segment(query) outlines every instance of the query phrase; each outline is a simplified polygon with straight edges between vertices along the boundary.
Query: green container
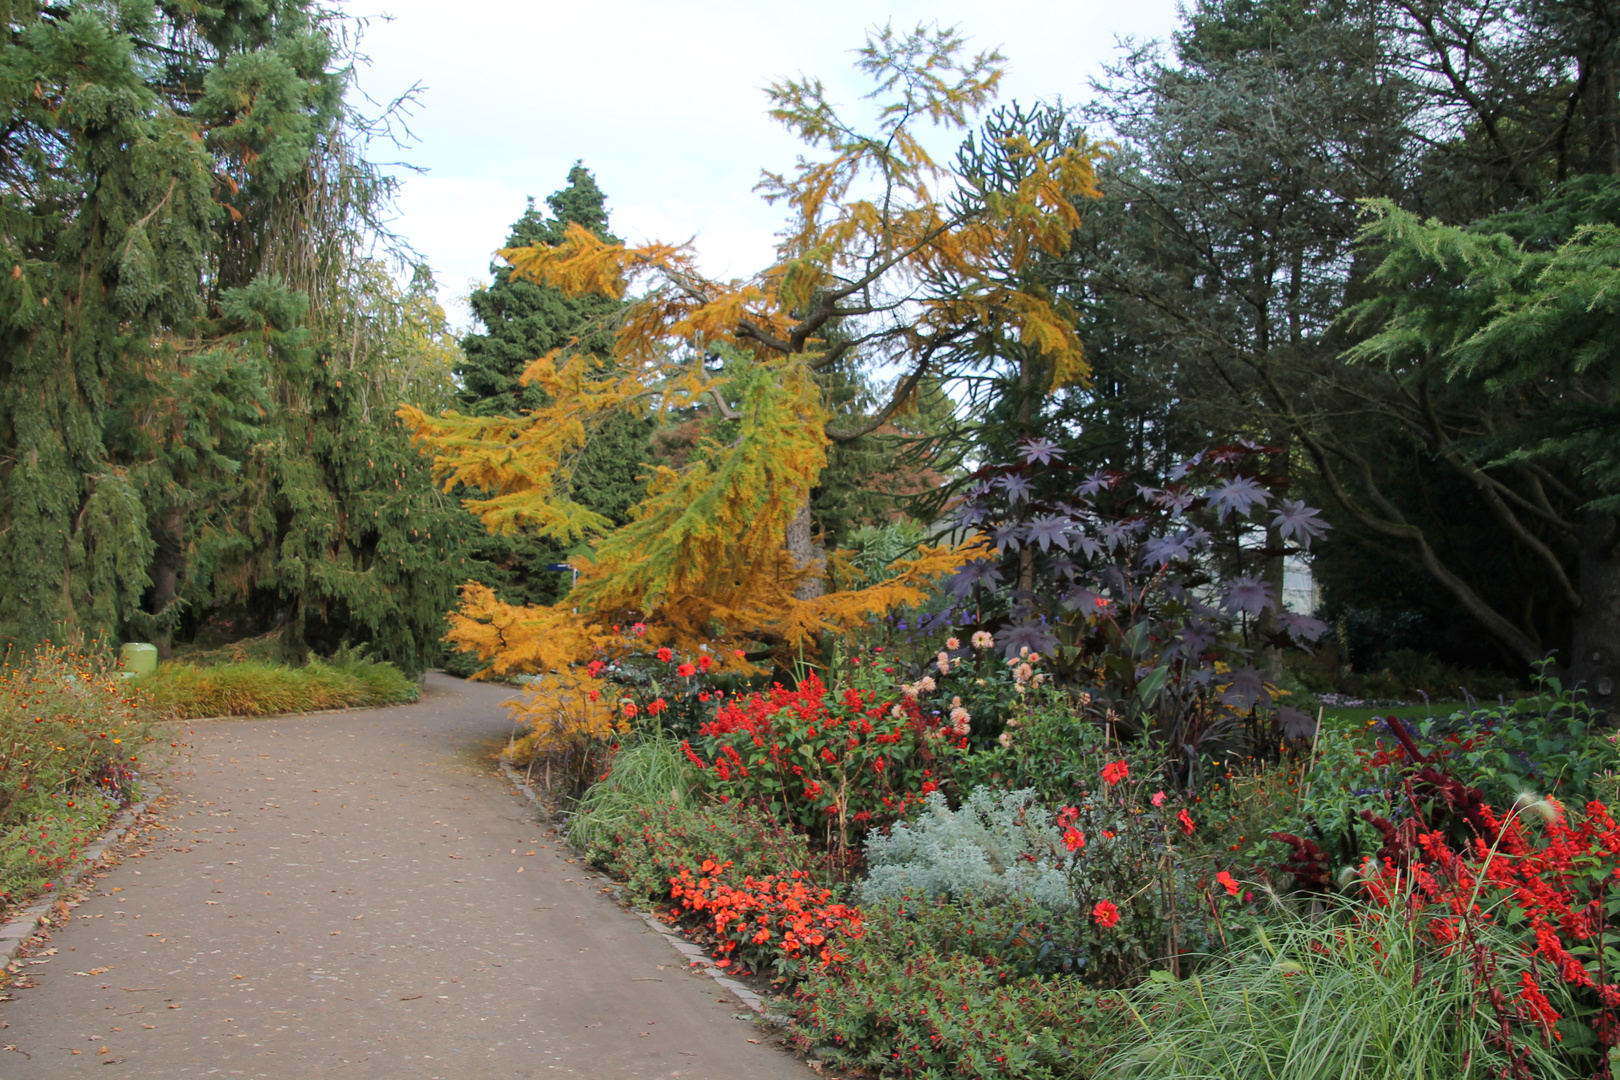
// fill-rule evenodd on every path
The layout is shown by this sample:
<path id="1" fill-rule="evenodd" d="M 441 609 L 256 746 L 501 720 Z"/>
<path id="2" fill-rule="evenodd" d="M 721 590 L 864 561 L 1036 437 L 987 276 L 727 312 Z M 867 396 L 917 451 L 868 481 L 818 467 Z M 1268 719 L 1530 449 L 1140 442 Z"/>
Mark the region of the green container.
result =
<path id="1" fill-rule="evenodd" d="M 125 671 L 137 676 L 153 674 L 156 670 L 158 663 L 158 653 L 155 646 L 147 643 L 126 643 L 121 648 L 121 666 Z"/>

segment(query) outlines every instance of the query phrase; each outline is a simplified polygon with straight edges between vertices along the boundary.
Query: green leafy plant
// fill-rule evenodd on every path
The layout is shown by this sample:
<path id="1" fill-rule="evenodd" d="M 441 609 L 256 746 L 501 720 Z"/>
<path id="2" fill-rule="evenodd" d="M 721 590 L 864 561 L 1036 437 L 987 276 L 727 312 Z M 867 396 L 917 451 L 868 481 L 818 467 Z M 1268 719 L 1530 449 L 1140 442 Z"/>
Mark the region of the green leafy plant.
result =
<path id="1" fill-rule="evenodd" d="M 1129 1017 L 1112 995 L 1099 995 L 1078 980 L 1034 974 L 1052 914 L 1026 902 L 991 903 L 973 899 L 956 902 L 905 898 L 884 900 L 861 908 L 864 936 L 847 944 L 847 960 L 831 969 L 809 971 L 794 993 L 794 1043 L 841 1068 L 924 1077 L 1023 1078 L 1027 1080 L 1077 1080 L 1089 1076 Z"/>
<path id="2" fill-rule="evenodd" d="M 152 711 L 101 663 L 66 649 L 46 646 L 17 666 L 0 668 L 0 905 L 16 902 L 53 886 L 121 805 L 139 793 L 139 767 L 153 740 Z"/>

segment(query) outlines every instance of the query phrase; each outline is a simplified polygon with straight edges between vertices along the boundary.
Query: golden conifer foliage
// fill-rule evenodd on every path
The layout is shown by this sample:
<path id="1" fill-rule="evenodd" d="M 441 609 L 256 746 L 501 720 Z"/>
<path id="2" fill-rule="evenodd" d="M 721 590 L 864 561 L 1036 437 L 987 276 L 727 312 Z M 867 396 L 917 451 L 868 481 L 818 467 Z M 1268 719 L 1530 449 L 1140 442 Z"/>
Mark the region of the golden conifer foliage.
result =
<path id="1" fill-rule="evenodd" d="M 955 31 L 921 28 L 908 34 L 876 31 L 859 53 L 858 67 L 873 79 L 880 110 L 875 132 L 859 132 L 838 115 L 817 80 L 786 80 L 770 88 L 771 114 L 822 156 L 800 159 L 790 174 L 765 173 L 759 189 L 791 211 L 774 264 L 748 280 L 717 281 L 704 277 L 689 246 L 611 244 L 574 225 L 559 245 L 502 250 L 516 275 L 578 294 L 632 295 L 607 357 L 567 348 L 533 361 L 523 378 L 544 388 L 551 403 L 522 417 L 478 418 L 400 410 L 448 489 L 458 483 L 483 493 L 465 503 L 491 530 L 528 529 L 567 540 L 594 539 L 594 556 L 573 560 L 581 576 L 563 608 L 514 610 L 478 586 L 466 588 L 448 640 L 479 654 L 497 673 L 554 669 L 590 655 L 613 625 L 640 618 L 649 627 L 649 643 L 799 646 L 896 605 L 922 601 L 930 578 L 955 568 L 962 552 L 928 547 L 880 585 L 822 593 L 805 578 L 825 578 L 824 560 L 783 543 L 826 462 L 829 440 L 858 438 L 909 405 L 925 375 L 952 378 L 980 340 L 1016 341 L 1040 354 L 1053 386 L 1088 375 L 1072 316 L 1027 273 L 1034 260 L 1062 253 L 1080 219 L 1077 202 L 1097 195 L 1093 167 L 1101 151 L 1076 133 L 1037 140 L 1021 133 L 996 135 L 1001 183 L 969 185 L 934 161 L 918 136 L 921 123 L 960 129 L 993 98 L 1003 59 L 996 52 L 969 56 Z M 657 468 L 632 522 L 616 530 L 571 498 L 573 464 L 597 423 L 618 409 L 643 415 L 702 412 L 710 421 L 708 437 L 680 468 Z M 838 428 L 826 407 L 818 374 L 842 363 L 900 373 L 883 408 L 854 427 Z"/>

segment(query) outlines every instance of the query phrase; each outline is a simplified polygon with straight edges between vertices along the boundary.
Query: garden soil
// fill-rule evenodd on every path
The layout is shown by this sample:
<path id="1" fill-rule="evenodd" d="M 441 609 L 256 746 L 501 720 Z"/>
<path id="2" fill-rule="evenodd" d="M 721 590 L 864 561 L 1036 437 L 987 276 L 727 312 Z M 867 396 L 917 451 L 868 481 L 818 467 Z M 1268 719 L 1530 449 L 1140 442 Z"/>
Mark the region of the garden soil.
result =
<path id="1" fill-rule="evenodd" d="M 0 1078 L 19 1080 L 221 1077 L 475 1080 L 481 1078 L 597 1077 L 768 1080 L 812 1075 L 757 1028 L 736 1000 L 699 974 L 637 915 L 619 908 L 563 844 L 539 825 L 532 806 L 496 775 L 490 755 L 510 730 L 500 703 L 511 691 L 432 675 L 416 705 L 336 714 L 203 723 L 187 727 L 190 750 L 169 773 L 167 812 L 132 853 L 105 875 L 48 944 L 23 963 L 30 986 L 0 1006 Z"/>

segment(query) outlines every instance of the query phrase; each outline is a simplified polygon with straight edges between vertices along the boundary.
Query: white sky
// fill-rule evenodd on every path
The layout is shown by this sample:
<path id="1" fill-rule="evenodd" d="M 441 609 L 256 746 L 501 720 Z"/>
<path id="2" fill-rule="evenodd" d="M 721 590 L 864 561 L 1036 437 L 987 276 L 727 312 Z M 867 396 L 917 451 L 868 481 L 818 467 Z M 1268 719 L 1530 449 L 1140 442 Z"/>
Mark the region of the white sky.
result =
<path id="1" fill-rule="evenodd" d="M 712 275 L 740 276 L 765 265 L 782 215 L 752 192 L 762 167 L 781 171 L 792 165 L 798 145 L 766 115 L 763 88 L 774 79 L 807 74 L 822 78 L 835 102 L 854 104 L 867 89 L 851 64 L 868 28 L 892 20 L 898 31 L 925 21 L 960 27 L 974 50 L 999 47 L 1009 61 L 1000 99 L 1081 101 L 1122 38 L 1165 39 L 1176 24 L 1177 0 L 1014 0 L 993 4 L 948 0 L 862 4 L 839 0 L 739 3 L 623 0 L 613 3 L 480 0 L 453 6 L 427 0 L 346 0 L 351 15 L 388 14 L 393 21 L 372 21 L 362 45 L 372 64 L 361 75 L 361 87 L 374 98 L 387 101 L 418 81 L 424 88 L 410 125 L 417 141 L 396 156 L 428 171 L 405 180 L 395 227 L 432 265 L 453 322 L 463 326 L 470 316 L 460 298 L 489 277 L 489 262 L 531 194 L 539 201 L 564 185 L 569 167 L 581 159 L 608 195 L 612 229 L 625 239 L 695 240 L 706 270 Z"/>

